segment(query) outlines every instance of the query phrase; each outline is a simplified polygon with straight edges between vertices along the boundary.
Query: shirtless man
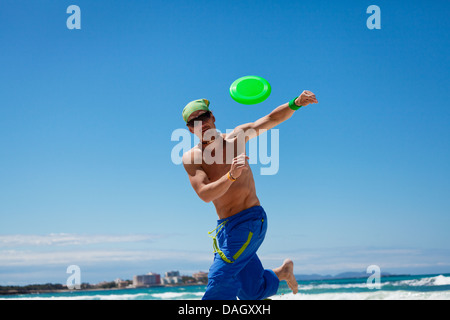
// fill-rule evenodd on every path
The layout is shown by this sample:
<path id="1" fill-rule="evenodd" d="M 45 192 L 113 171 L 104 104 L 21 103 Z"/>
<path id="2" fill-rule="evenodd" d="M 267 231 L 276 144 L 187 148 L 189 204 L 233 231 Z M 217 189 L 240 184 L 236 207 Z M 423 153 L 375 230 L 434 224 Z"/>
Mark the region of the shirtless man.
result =
<path id="1" fill-rule="evenodd" d="M 293 272 L 293 262 L 287 258 L 279 268 L 265 271 L 256 253 L 264 239 L 267 228 L 267 217 L 256 194 L 255 183 L 245 152 L 245 144 L 251 139 L 289 119 L 299 107 L 318 102 L 314 94 L 309 91 L 304 91 L 300 96 L 276 108 L 272 112 L 252 123 L 246 123 L 238 126 L 230 134 L 220 134 L 216 131 L 215 118 L 209 108 L 209 100 L 201 99 L 190 102 L 183 110 L 182 116 L 191 132 L 199 137 L 200 143 L 183 155 L 183 163 L 191 184 L 198 196 L 205 202 L 213 202 L 219 219 L 217 228 L 211 232 L 215 251 L 214 261 L 209 271 L 207 288 L 203 300 L 233 300 L 237 297 L 242 300 L 253 300 L 264 299 L 277 293 L 280 280 L 285 280 L 295 295 L 298 291 L 298 285 Z"/>

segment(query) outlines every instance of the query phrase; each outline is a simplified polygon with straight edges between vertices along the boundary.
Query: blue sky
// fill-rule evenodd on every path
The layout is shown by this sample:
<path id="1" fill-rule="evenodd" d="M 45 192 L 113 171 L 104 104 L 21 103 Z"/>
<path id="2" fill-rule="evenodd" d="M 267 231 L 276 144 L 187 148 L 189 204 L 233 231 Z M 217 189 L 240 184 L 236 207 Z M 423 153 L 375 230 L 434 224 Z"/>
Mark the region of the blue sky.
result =
<path id="1" fill-rule="evenodd" d="M 212 245 L 206 231 L 214 229 L 217 217 L 212 203 L 202 203 L 191 187 L 183 167 L 172 163 L 171 150 L 178 143 L 170 140 L 173 131 L 184 126 L 180 113 L 186 103 L 197 98 L 209 98 L 220 131 L 260 118 L 307 89 L 316 93 L 319 104 L 300 109 L 279 128 L 279 170 L 276 175 L 259 175 L 261 164 L 252 164 L 258 196 L 269 217 L 269 231 L 259 254 L 266 268 L 277 267 L 286 256 L 294 259 L 296 273 L 332 273 L 365 270 L 370 264 L 378 264 L 383 272 L 422 273 L 450 273 L 450 162 L 449 23 L 450 5 L 447 1 L 203 1 L 23 1 L 1 0 L 0 7 L 0 179 L 0 284 L 23 284 L 39 282 L 66 282 L 68 265 L 80 265 L 83 282 L 98 282 L 152 271 L 162 273 L 175 268 L 184 274 L 208 269 L 212 260 Z M 272 85 L 271 97 L 256 106 L 240 105 L 230 98 L 228 88 L 235 79 L 247 75 L 260 75 Z M 74 4 L 81 8 L 81 31 L 66 28 L 67 6 Z M 381 8 L 381 30 L 368 30 L 366 7 L 374 4 Z"/>

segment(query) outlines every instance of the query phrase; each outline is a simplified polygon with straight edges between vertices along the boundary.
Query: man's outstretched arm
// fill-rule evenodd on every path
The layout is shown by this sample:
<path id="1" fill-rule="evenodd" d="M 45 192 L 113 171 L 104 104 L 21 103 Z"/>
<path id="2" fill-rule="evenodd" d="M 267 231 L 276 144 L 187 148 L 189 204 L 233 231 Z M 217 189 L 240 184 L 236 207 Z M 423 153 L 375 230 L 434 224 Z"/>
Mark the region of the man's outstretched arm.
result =
<path id="1" fill-rule="evenodd" d="M 245 142 L 257 136 L 287 120 L 292 116 L 295 111 L 289 107 L 289 103 L 286 103 L 279 106 L 267 115 L 255 121 L 256 122 L 246 123 L 238 126 L 226 137 L 229 139 L 236 137 L 241 134 L 245 134 Z M 310 91 L 304 90 L 300 96 L 296 98 L 295 102 L 296 106 L 301 106 L 303 107 L 314 103 L 318 103 L 315 95 Z"/>

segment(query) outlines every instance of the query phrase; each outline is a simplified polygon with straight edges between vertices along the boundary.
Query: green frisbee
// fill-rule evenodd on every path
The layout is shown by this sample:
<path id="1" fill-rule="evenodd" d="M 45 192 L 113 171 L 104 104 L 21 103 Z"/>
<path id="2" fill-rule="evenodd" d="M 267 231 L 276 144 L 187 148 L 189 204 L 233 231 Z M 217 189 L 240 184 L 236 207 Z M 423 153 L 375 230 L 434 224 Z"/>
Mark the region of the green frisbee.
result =
<path id="1" fill-rule="evenodd" d="M 231 84 L 230 89 L 230 94 L 233 99 L 237 102 L 243 104 L 250 105 L 259 103 L 267 99 L 271 92 L 271 87 L 268 81 L 261 77 L 257 76 L 245 76 L 236 80 Z"/>

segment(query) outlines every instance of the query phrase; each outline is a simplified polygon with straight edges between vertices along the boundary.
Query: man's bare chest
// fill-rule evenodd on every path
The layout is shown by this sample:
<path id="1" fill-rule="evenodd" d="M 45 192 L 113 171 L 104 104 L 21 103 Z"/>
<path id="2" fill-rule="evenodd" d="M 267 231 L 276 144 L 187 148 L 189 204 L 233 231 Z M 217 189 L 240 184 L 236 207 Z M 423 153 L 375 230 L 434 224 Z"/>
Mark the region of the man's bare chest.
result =
<path id="1" fill-rule="evenodd" d="M 212 144 L 204 149 L 202 153 L 202 168 L 207 175 L 210 181 L 215 181 L 219 179 L 229 171 L 233 160 L 237 155 L 238 149 L 235 141 L 224 140 L 219 143 Z"/>

